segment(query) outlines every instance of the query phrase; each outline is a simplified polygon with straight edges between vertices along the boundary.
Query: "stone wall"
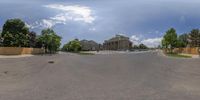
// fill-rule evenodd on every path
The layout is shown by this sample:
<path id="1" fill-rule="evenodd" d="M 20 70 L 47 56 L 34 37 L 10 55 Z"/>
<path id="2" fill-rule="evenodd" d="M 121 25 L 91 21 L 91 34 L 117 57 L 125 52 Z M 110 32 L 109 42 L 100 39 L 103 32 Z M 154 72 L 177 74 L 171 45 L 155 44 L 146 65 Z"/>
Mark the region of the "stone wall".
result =
<path id="1" fill-rule="evenodd" d="M 45 53 L 45 50 L 44 49 L 36 48 L 29 48 L 15 47 L 0 47 L 0 55 L 17 55 L 32 54 L 40 54 Z"/>

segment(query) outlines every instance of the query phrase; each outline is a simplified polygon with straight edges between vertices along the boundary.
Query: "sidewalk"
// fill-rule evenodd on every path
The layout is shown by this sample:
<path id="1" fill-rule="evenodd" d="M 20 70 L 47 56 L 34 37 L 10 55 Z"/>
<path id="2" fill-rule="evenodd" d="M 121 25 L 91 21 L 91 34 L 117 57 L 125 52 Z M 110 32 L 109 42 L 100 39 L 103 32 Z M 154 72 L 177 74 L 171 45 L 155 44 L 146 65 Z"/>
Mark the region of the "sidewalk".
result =
<path id="1" fill-rule="evenodd" d="M 17 58 L 30 57 L 35 56 L 33 55 L 0 55 L 0 58 Z"/>
<path id="2" fill-rule="evenodd" d="M 183 53 L 179 54 L 182 55 L 191 56 L 193 58 L 200 58 L 199 55 L 187 54 Z"/>
<path id="3" fill-rule="evenodd" d="M 191 56 L 191 58 L 196 58 L 194 59 L 199 58 L 200 58 L 200 56 L 199 55 L 187 54 L 182 53 L 179 55 Z M 159 55 L 167 57 L 162 50 L 158 50 L 158 53 Z"/>

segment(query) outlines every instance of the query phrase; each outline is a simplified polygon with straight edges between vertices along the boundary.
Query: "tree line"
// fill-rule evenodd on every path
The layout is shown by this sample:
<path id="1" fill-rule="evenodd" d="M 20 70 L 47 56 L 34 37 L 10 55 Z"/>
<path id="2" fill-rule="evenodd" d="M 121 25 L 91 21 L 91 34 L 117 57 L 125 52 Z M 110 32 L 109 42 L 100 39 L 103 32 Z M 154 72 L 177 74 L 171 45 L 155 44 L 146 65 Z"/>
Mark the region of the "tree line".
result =
<path id="1" fill-rule="evenodd" d="M 56 52 L 59 48 L 61 44 L 61 37 L 56 34 L 54 30 L 49 28 L 45 29 L 42 30 L 40 35 L 37 35 L 36 32 L 32 31 L 30 31 L 26 24 L 20 19 L 8 19 L 3 26 L 2 31 L 0 34 L 0 46 L 3 47 L 23 47 L 40 48 L 44 48 L 47 53 L 52 53 Z"/>
<path id="2" fill-rule="evenodd" d="M 62 47 L 62 51 L 74 52 L 78 52 L 81 51 L 82 47 L 81 49 L 81 44 L 79 40 L 78 39 L 74 39 L 74 40 L 67 42 L 69 43 L 64 44 L 63 49 Z"/>
<path id="3" fill-rule="evenodd" d="M 165 34 L 162 41 L 162 47 L 167 49 L 171 49 L 170 50 L 171 53 L 173 49 L 176 48 L 194 47 L 200 47 L 200 30 L 198 29 L 194 29 L 188 33 L 185 33 L 181 35 L 177 35 L 176 30 L 174 28 L 170 28 Z"/>
<path id="4" fill-rule="evenodd" d="M 75 40 L 72 40 L 65 44 L 64 45 L 62 49 L 62 51 L 73 52 L 79 52 L 83 49 L 82 48 L 80 41 L 77 39 L 73 39 Z M 138 44 L 140 45 L 134 45 L 130 50 L 144 49 L 149 49 L 146 45 L 142 44 Z"/>
<path id="5" fill-rule="evenodd" d="M 149 49 L 146 45 L 141 43 L 142 44 L 136 45 L 135 44 L 132 48 L 133 50 L 136 49 Z"/>
<path id="6" fill-rule="evenodd" d="M 36 32 L 32 31 L 30 31 L 26 24 L 20 19 L 8 19 L 3 26 L 2 31 L 1 33 L 0 31 L 0 46 L 3 47 L 23 47 L 40 48 L 44 48 L 46 52 L 52 53 L 56 52 L 59 48 L 61 44 L 61 41 L 62 37 L 58 36 L 54 30 L 49 28 L 41 30 L 41 34 L 37 35 Z M 162 48 L 165 48 L 170 49 L 171 53 L 174 48 L 183 48 L 188 46 L 193 47 L 200 47 L 200 30 L 198 29 L 193 29 L 191 32 L 180 35 L 177 35 L 176 31 L 174 28 L 170 28 L 166 33 L 163 38 L 162 43 Z M 81 50 L 81 45 L 79 40 L 78 39 L 74 39 L 76 40 L 73 40 L 64 45 L 62 49 L 64 51 L 77 52 Z M 141 45 L 132 47 L 135 49 L 140 48 L 146 49 L 148 47 L 142 44 Z"/>

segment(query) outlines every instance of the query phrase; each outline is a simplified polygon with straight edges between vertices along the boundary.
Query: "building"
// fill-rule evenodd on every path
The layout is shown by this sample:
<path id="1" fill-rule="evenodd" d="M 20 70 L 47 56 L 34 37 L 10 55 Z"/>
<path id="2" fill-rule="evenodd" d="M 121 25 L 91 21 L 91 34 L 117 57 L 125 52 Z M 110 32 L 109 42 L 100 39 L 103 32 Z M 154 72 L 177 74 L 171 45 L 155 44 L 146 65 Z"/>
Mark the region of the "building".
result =
<path id="1" fill-rule="evenodd" d="M 130 38 L 122 35 L 116 35 L 116 36 L 108 40 L 104 41 L 104 42 L 103 46 L 104 50 L 127 50 L 131 49 L 132 45 L 132 42 L 128 39 Z"/>
<path id="2" fill-rule="evenodd" d="M 100 50 L 101 45 L 92 40 L 82 40 L 80 41 L 82 48 L 82 50 L 85 51 L 93 51 Z"/>

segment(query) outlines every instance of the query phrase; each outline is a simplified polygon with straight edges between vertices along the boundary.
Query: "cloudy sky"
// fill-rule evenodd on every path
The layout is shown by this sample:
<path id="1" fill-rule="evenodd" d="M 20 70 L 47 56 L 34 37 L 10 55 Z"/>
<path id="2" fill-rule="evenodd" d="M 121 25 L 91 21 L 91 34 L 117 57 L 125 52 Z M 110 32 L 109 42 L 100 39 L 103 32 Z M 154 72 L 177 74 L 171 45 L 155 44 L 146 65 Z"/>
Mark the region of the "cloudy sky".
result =
<path id="1" fill-rule="evenodd" d="M 1 31 L 3 25 L 7 19 L 16 18 L 20 18 L 25 21 L 32 31 L 36 31 L 39 35 L 42 29 L 47 28 L 53 28 L 59 35 L 63 37 L 62 43 L 65 43 L 75 38 L 84 39 L 94 40 L 102 44 L 104 40 L 112 37 L 117 34 L 122 34 L 127 36 L 136 44 L 143 43 L 151 47 L 157 46 L 162 38 L 162 37 L 166 30 L 172 27 L 176 28 L 178 34 L 189 32 L 191 29 L 200 27 L 200 12 L 198 11 L 200 4 L 200 0 L 0 0 L 0 23 Z"/>

